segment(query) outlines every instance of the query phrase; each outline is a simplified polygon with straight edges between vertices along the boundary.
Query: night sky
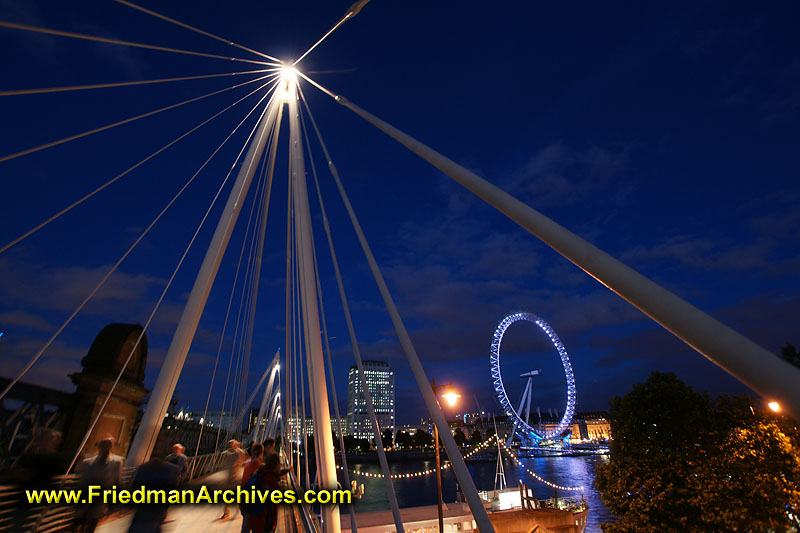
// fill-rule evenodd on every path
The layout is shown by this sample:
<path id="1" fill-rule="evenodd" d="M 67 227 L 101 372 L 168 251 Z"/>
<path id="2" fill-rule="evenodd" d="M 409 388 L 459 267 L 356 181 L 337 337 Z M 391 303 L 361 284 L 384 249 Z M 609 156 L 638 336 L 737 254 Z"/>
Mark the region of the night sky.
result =
<path id="1" fill-rule="evenodd" d="M 394 2 L 374 0 L 303 61 L 301 71 L 492 182 L 774 352 L 786 342 L 800 343 L 800 235 L 798 133 L 800 129 L 800 9 L 795 2 L 544 3 L 534 2 Z M 493 330 L 506 313 L 520 309 L 540 315 L 553 326 L 570 354 L 577 383 L 577 410 L 599 410 L 654 370 L 673 371 L 690 385 L 713 394 L 746 392 L 746 388 L 516 225 L 321 92 L 301 84 L 430 378 L 454 382 L 462 394 L 462 410 L 499 410 L 489 379 L 488 352 Z M 13 377 L 258 100 L 254 95 L 40 231 L 0 255 L 0 374 Z M 257 87 L 250 84 L 159 115 L 0 164 L 0 247 Z M 144 322 L 254 123 L 251 116 L 23 380 L 66 390 L 96 334 L 107 322 Z M 1 90 L 112 82 L 254 70 L 256 65 L 94 43 L 0 28 Z M 56 94 L 0 97 L 2 156 L 256 78 L 252 75 Z M 350 2 L 141 1 L 143 6 L 283 59 L 297 58 L 344 14 Z M 398 422 L 413 423 L 425 409 L 316 142 L 311 142 L 364 358 L 389 361 L 396 371 Z M 118 39 L 257 60 L 254 56 L 110 1 L 0 0 L 0 19 Z M 285 122 L 270 210 L 250 376 L 251 387 L 283 342 L 287 128 Z M 176 392 L 180 405 L 203 410 L 253 194 L 233 235 Z M 509 330 L 503 352 L 504 375 L 515 403 L 525 384 L 513 375 L 541 367 L 534 404 L 563 411 L 565 385 L 558 358 L 536 327 L 518 323 Z M 150 329 L 146 385 L 151 388 L 222 207 L 217 203 Z M 314 193 L 310 200 L 340 402 L 346 403 L 346 377 L 352 355 Z M 226 334 L 211 406 L 219 408 L 231 344 L 232 322 Z"/>

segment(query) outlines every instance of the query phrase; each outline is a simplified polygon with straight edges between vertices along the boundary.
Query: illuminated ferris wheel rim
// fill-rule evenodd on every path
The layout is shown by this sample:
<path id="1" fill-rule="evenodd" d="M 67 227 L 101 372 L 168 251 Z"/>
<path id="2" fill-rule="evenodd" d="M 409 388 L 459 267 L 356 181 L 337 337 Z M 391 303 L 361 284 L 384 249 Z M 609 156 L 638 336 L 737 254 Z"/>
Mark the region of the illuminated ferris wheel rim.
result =
<path id="1" fill-rule="evenodd" d="M 535 435 L 541 439 L 547 439 L 559 436 L 570 426 L 574 412 L 576 395 L 575 390 L 574 376 L 568 354 L 556 333 L 548 323 L 540 317 L 532 313 L 524 312 L 516 312 L 508 315 L 499 323 L 494 333 L 491 347 L 490 356 L 491 375 L 498 400 L 507 414 L 515 419 L 519 427 Z M 516 411 L 509 399 L 504 386 L 500 369 L 500 350 L 503 336 L 510 325 L 521 320 L 532 322 L 545 332 L 559 353 L 564 369 L 567 385 L 567 402 L 563 417 L 555 429 L 542 434 L 526 423 Z"/>

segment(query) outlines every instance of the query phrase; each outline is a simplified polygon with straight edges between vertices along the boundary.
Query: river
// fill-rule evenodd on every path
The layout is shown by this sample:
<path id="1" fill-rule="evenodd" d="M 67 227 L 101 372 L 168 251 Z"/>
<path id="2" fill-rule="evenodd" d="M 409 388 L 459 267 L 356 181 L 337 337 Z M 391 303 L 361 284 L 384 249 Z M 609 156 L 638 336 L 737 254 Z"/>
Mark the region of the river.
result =
<path id="1" fill-rule="evenodd" d="M 600 523 L 615 520 L 602 502 L 599 494 L 593 485 L 595 467 L 608 459 L 603 456 L 578 456 L 574 457 L 541 457 L 521 459 L 525 466 L 545 479 L 564 486 L 585 486 L 584 496 L 590 506 L 586 533 L 600 532 Z M 437 500 L 435 474 L 421 477 L 394 480 L 394 485 L 400 507 L 435 505 Z M 355 476 L 365 487 L 365 496 L 356 504 L 356 512 L 362 512 L 389 509 L 384 480 L 362 476 Z M 521 478 L 539 499 L 547 499 L 553 496 L 553 489 L 536 480 L 508 459 L 504 458 L 505 477 L 509 487 L 516 487 Z M 478 490 L 490 490 L 494 488 L 496 463 L 470 463 L 468 467 Z M 390 465 L 391 473 L 398 474 L 415 472 L 435 467 L 435 461 L 398 462 Z M 457 482 L 452 470 L 446 468 L 443 472 L 443 496 L 445 502 L 456 501 Z M 376 463 L 350 464 L 350 469 L 373 473 L 381 473 Z M 559 497 L 580 497 L 580 493 L 559 492 Z"/>

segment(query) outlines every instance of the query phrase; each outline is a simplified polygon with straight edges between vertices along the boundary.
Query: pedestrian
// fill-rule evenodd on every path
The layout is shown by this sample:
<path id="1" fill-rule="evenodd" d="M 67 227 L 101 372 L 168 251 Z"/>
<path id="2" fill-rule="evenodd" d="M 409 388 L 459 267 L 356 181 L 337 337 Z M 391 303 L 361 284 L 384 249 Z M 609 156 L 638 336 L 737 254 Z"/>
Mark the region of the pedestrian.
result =
<path id="1" fill-rule="evenodd" d="M 180 471 L 178 482 L 180 484 L 186 482 L 188 477 L 188 457 L 184 454 L 185 448 L 181 443 L 175 443 L 172 447 L 172 453 L 166 456 L 165 461 L 178 467 Z"/>
<path id="2" fill-rule="evenodd" d="M 135 490 L 143 486 L 148 490 L 163 490 L 167 492 L 177 487 L 181 474 L 180 467 L 174 463 L 154 456 L 151 460 L 137 467 L 132 483 L 131 489 Z M 136 505 L 134 514 L 127 533 L 161 533 L 163 523 L 166 518 L 169 504 L 165 502 L 149 503 Z"/>
<path id="3" fill-rule="evenodd" d="M 122 457 L 112 454 L 111 451 L 114 444 L 114 438 L 106 434 L 96 445 L 98 449 L 98 454 L 83 461 L 79 467 L 80 481 L 83 490 L 88 491 L 88 486 L 100 486 L 102 490 L 109 489 L 119 483 L 122 463 Z M 77 512 L 73 531 L 77 533 L 93 533 L 100 519 L 108 513 L 108 506 L 101 500 L 88 504 L 82 504 Z"/>
<path id="4" fill-rule="evenodd" d="M 241 443 L 232 438 L 228 443 L 228 447 L 222 454 L 221 465 L 224 469 L 226 478 L 225 483 L 226 488 L 232 489 L 241 484 L 243 463 L 245 462 L 246 454 L 241 448 Z M 230 516 L 229 505 L 225 503 L 223 513 L 219 520 L 227 520 Z"/>
<path id="5" fill-rule="evenodd" d="M 244 464 L 241 486 L 244 487 L 262 464 L 262 455 L 264 450 L 262 444 L 254 444 L 252 447 L 252 458 Z M 240 505 L 240 510 L 243 517 L 241 533 L 248 533 L 250 530 L 248 524 L 249 517 L 248 506 L 246 505 Z"/>
<path id="6" fill-rule="evenodd" d="M 272 438 L 268 437 L 263 441 L 264 455 L 277 453 L 275 451 L 276 440 Z"/>
<path id="7" fill-rule="evenodd" d="M 274 454 L 265 455 L 263 463 L 256 472 L 257 482 L 255 485 L 259 491 L 266 491 L 279 490 L 281 477 L 289 471 L 280 468 L 280 459 L 278 455 Z M 278 510 L 276 504 L 272 503 L 271 499 L 267 498 L 263 507 L 258 508 L 261 512 L 252 514 L 249 518 L 248 522 L 248 526 L 254 533 L 274 533 L 277 523 Z"/>

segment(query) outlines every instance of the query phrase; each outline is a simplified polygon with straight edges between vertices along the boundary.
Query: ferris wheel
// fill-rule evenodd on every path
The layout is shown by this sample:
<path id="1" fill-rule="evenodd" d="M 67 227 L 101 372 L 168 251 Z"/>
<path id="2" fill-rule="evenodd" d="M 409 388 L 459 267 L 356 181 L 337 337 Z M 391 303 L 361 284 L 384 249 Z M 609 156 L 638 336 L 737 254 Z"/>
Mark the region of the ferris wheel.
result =
<path id="1" fill-rule="evenodd" d="M 560 437 L 571 424 L 574 413 L 576 393 L 574 375 L 569 357 L 559 337 L 549 324 L 536 315 L 526 312 L 515 312 L 505 317 L 498 325 L 493 336 L 490 353 L 490 360 L 491 376 L 497 397 L 503 409 L 514 421 L 514 428 L 508 438 L 510 442 L 518 431 L 523 435 L 535 440 L 552 439 Z M 567 389 L 566 405 L 563 416 L 556 427 L 546 431 L 539 431 L 530 425 L 527 420 L 521 417 L 526 399 L 527 399 L 528 416 L 530 412 L 531 384 L 533 376 L 539 374 L 539 371 L 529 372 L 520 376 L 528 379 L 528 384 L 522 399 L 519 410 L 515 409 L 508 397 L 503 381 L 500 365 L 501 346 L 503 337 L 509 326 L 518 321 L 526 321 L 536 324 L 548 337 L 558 352 L 562 363 L 566 379 Z"/>

